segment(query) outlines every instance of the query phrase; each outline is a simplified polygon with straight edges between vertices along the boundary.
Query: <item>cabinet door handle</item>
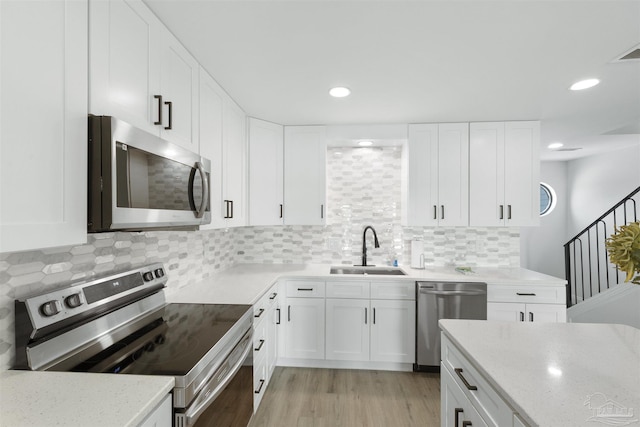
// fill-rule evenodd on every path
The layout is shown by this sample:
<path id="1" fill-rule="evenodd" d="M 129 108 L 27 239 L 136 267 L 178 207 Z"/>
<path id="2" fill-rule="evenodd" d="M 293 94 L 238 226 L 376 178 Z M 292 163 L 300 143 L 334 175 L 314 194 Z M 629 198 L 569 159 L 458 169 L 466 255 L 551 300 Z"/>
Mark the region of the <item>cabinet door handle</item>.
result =
<path id="1" fill-rule="evenodd" d="M 258 382 L 260 382 L 259 388 L 254 391 L 255 394 L 259 394 L 261 391 L 265 382 L 266 381 L 262 379 Z"/>
<path id="2" fill-rule="evenodd" d="M 277 297 L 277 293 L 274 292 L 269 298 L 271 300 L 275 299 Z"/>
<path id="3" fill-rule="evenodd" d="M 460 368 L 454 368 L 455 372 L 464 384 L 468 390 L 472 390 L 473 391 L 477 390 L 477 386 L 473 385 L 470 384 L 462 374 L 464 369 Z"/>
<path id="4" fill-rule="evenodd" d="M 377 309 L 373 308 L 373 323 L 375 326 L 376 322 L 376 310 Z"/>
<path id="5" fill-rule="evenodd" d="M 262 308 L 260 308 L 258 314 L 254 315 L 254 318 L 259 318 L 263 314 L 265 310 Z"/>
<path id="6" fill-rule="evenodd" d="M 534 316 L 533 312 L 529 312 L 529 321 L 532 322 L 534 321 Z"/>
<path id="7" fill-rule="evenodd" d="M 433 219 L 436 220 L 437 220 L 437 206 L 435 205 L 433 205 Z"/>
<path id="8" fill-rule="evenodd" d="M 325 205 L 321 204 L 321 219 L 325 218 L 324 217 L 324 206 Z"/>
<path id="9" fill-rule="evenodd" d="M 519 296 L 536 296 L 536 294 L 534 293 L 521 293 L 517 292 L 516 294 Z"/>
<path id="10" fill-rule="evenodd" d="M 165 130 L 171 130 L 172 128 L 172 103 L 171 101 L 167 101 L 163 103 L 168 106 L 168 122 L 169 122 L 168 126 L 164 127 Z"/>
<path id="11" fill-rule="evenodd" d="M 278 205 L 280 206 L 280 216 L 279 216 L 282 220 L 283 216 L 283 204 Z"/>
<path id="12" fill-rule="evenodd" d="M 230 215 L 230 200 L 224 200 L 225 208 L 225 210 L 224 219 L 228 219 L 231 218 Z"/>
<path id="13" fill-rule="evenodd" d="M 463 427 L 472 426 L 472 422 L 470 421 L 463 421 L 462 426 Z"/>
<path id="14" fill-rule="evenodd" d="M 520 314 L 520 321 L 523 322 L 524 322 L 525 318 L 524 320 L 524 312 L 521 311 Z"/>
<path id="15" fill-rule="evenodd" d="M 367 324 L 367 310 L 366 306 L 364 310 L 365 316 L 365 324 Z"/>
<path id="16" fill-rule="evenodd" d="M 291 320 L 291 307 L 292 306 L 288 305 L 288 322 L 292 321 Z"/>
<path id="17" fill-rule="evenodd" d="M 454 411 L 454 426 L 457 427 L 458 427 L 459 421 L 459 416 L 462 412 L 463 414 L 463 408 L 455 408 Z"/>
<path id="18" fill-rule="evenodd" d="M 444 219 L 445 217 L 445 212 L 444 205 L 441 205 L 441 219 Z"/>
<path id="19" fill-rule="evenodd" d="M 511 205 L 508 205 L 508 219 L 511 219 L 512 217 L 512 209 Z"/>
<path id="20" fill-rule="evenodd" d="M 161 125 L 162 123 L 162 109 L 163 105 L 162 100 L 162 95 L 154 95 L 154 98 L 158 100 L 158 121 L 156 121 L 155 120 L 154 125 Z"/>
<path id="21" fill-rule="evenodd" d="M 504 219 L 504 205 L 499 205 L 500 213 L 500 218 L 498 219 Z"/>
<path id="22" fill-rule="evenodd" d="M 230 218 L 234 218 L 234 201 L 232 200 L 230 200 Z"/>
<path id="23" fill-rule="evenodd" d="M 277 318 L 276 323 L 277 325 L 281 324 L 281 312 L 280 308 L 277 308 L 276 310 L 277 314 Z"/>

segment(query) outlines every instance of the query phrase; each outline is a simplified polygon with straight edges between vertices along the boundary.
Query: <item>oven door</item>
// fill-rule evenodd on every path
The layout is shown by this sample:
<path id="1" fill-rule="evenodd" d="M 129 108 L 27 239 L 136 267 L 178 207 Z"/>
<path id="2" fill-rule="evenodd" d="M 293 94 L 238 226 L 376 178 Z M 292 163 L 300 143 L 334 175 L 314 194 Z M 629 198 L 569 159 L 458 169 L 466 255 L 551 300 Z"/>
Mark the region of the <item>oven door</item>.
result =
<path id="1" fill-rule="evenodd" d="M 253 370 L 251 353 L 252 347 L 252 332 L 249 330 L 210 378 L 187 408 L 183 410 L 176 409 L 174 427 L 246 427 L 253 413 Z"/>

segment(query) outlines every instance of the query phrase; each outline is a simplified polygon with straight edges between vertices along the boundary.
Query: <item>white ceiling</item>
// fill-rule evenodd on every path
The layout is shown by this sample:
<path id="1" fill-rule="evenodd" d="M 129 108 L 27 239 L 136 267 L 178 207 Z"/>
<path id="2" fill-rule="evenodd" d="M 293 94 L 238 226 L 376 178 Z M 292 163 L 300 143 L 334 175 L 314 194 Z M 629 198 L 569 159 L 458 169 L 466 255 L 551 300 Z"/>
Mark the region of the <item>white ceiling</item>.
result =
<path id="1" fill-rule="evenodd" d="M 342 1 L 144 0 L 248 115 L 286 125 L 319 124 L 390 124 L 469 121 L 542 120 L 542 147 L 559 140 L 567 147 L 583 147 L 579 151 L 555 153 L 542 149 L 542 160 L 564 160 L 640 143 L 640 59 L 621 63 L 611 62 L 640 43 L 640 1 L 597 0 L 495 1 L 403 1 Z M 575 81 L 591 77 L 599 78 L 602 84 L 579 93 L 567 90 Z M 334 100 L 327 94 L 330 87 L 339 85 L 351 88 L 352 96 Z"/>

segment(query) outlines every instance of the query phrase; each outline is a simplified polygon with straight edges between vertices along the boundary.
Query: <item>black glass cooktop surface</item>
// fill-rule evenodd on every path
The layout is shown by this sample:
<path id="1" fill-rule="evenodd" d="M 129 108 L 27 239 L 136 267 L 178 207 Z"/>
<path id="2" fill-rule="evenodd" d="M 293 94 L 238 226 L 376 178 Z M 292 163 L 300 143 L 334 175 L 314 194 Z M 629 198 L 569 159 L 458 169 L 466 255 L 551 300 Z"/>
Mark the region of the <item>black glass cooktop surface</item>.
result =
<path id="1" fill-rule="evenodd" d="M 185 376 L 252 307 L 248 305 L 188 304 L 168 304 L 161 310 L 156 318 L 140 329 L 96 355 L 76 366 L 72 371 L 122 373 L 148 375 L 160 375 Z"/>

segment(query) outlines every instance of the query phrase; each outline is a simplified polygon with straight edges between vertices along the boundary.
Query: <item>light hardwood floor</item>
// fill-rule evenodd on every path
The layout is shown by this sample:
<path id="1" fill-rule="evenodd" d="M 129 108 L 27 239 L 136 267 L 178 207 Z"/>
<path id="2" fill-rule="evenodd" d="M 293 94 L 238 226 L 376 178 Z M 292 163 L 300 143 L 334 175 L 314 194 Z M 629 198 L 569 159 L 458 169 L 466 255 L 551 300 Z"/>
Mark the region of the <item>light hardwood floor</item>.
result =
<path id="1" fill-rule="evenodd" d="M 436 427 L 440 426 L 440 374 L 426 373 L 324 369 L 292 368 L 276 368 L 258 411 L 253 417 L 249 427 L 402 427 L 407 426 Z"/>

